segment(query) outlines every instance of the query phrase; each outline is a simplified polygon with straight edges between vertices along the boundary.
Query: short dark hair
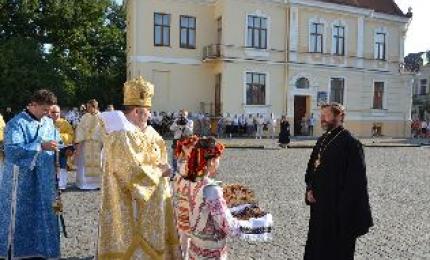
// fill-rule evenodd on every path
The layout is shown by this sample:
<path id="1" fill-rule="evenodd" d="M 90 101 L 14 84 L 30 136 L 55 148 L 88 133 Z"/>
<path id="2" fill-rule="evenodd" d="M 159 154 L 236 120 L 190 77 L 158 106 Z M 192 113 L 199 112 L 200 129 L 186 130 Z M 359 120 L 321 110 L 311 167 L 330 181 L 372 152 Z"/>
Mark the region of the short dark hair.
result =
<path id="1" fill-rule="evenodd" d="M 53 105 L 57 104 L 57 98 L 54 93 L 48 90 L 44 89 L 41 89 L 34 92 L 30 100 L 30 102 L 32 102 L 36 103 L 40 105 Z"/>

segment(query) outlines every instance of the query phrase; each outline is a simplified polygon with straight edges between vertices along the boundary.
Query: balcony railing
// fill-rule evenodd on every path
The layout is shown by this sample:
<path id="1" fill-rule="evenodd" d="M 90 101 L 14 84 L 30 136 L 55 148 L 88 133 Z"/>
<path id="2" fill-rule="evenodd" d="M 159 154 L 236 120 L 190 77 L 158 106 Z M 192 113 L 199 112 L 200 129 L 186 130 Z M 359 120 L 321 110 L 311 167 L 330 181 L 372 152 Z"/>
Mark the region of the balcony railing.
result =
<path id="1" fill-rule="evenodd" d="M 217 59 L 223 57 L 224 48 L 225 47 L 220 44 L 214 44 L 206 46 L 203 49 L 203 60 L 212 59 Z"/>

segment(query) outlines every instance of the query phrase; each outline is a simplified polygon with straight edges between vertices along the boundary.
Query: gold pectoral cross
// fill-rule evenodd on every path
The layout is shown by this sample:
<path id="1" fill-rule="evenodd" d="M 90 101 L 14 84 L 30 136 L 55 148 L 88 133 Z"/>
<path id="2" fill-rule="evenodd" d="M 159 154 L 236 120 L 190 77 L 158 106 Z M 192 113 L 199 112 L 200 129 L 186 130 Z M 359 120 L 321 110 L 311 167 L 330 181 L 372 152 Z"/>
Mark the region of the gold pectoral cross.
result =
<path id="1" fill-rule="evenodd" d="M 321 162 L 321 157 L 319 153 L 318 156 L 317 160 L 315 160 L 314 164 L 314 168 L 315 170 L 320 166 Z"/>

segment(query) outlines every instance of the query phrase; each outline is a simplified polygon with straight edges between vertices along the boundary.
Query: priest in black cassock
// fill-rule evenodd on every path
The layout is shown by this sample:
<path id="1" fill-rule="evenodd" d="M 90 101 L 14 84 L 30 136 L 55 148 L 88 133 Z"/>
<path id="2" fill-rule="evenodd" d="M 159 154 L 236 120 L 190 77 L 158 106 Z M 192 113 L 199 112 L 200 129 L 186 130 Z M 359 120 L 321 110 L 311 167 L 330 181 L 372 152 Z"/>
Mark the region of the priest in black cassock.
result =
<path id="1" fill-rule="evenodd" d="M 373 225 L 369 201 L 364 153 L 361 142 L 353 137 L 350 132 L 343 127 L 345 112 L 343 105 L 335 103 L 330 103 L 321 106 L 321 126 L 326 131 L 318 140 L 312 152 L 305 175 L 306 189 L 305 202 L 309 205 L 311 210 L 308 235 L 304 256 L 304 260 L 339 260 L 354 259 L 355 245 L 357 238 L 367 233 Z"/>

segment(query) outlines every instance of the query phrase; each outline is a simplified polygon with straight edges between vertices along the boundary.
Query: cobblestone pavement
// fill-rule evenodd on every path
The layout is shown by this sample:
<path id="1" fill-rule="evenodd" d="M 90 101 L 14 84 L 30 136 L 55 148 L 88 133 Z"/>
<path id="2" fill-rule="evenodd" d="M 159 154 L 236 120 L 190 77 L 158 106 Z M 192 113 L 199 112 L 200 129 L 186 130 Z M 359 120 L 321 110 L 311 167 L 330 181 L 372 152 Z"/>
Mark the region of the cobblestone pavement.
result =
<path id="1" fill-rule="evenodd" d="M 365 148 L 366 155 L 371 203 L 375 225 L 371 232 L 357 241 L 356 259 L 430 259 L 430 147 L 419 148 Z M 271 149 L 262 150 L 254 149 L 228 149 L 221 162 L 219 178 L 226 183 L 243 183 L 254 189 L 262 207 L 273 214 L 275 223 L 272 242 L 254 243 L 242 241 L 230 241 L 229 259 L 302 259 L 306 239 L 309 210 L 303 202 L 304 192 L 304 171 L 311 149 L 287 149 L 283 150 Z M 70 239 L 62 239 L 63 257 L 73 259 L 92 258 L 95 252 L 97 231 L 98 192 L 81 192 L 72 188 L 64 193 L 67 225 L 69 229 Z M 271 142 L 265 139 L 266 144 Z"/>

